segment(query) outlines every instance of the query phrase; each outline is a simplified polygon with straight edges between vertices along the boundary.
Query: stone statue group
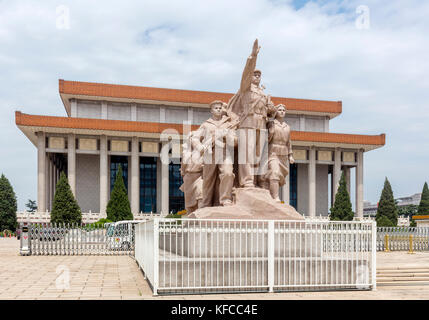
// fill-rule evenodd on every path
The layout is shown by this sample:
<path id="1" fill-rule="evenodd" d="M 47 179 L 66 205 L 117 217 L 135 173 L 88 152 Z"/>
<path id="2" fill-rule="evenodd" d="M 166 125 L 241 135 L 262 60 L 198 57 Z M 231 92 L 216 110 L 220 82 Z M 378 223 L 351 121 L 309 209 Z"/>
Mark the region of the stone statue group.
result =
<path id="1" fill-rule="evenodd" d="M 251 54 L 248 58 L 243 72 L 239 91 L 227 103 L 217 100 L 210 103 L 211 117 L 200 126 L 198 130 L 191 132 L 183 146 L 181 169 L 183 184 L 181 188 L 185 197 L 185 206 L 188 214 L 200 208 L 218 206 L 233 206 L 233 188 L 263 188 L 269 190 L 274 201 L 279 202 L 279 188 L 285 183 L 285 179 L 288 174 L 288 162 L 293 165 L 294 161 L 292 153 L 290 134 L 290 127 L 284 121 L 286 107 L 282 104 L 275 106 L 271 101 L 270 96 L 265 94 L 260 84 L 262 71 L 255 69 L 257 57 L 260 48 L 256 39 Z"/>

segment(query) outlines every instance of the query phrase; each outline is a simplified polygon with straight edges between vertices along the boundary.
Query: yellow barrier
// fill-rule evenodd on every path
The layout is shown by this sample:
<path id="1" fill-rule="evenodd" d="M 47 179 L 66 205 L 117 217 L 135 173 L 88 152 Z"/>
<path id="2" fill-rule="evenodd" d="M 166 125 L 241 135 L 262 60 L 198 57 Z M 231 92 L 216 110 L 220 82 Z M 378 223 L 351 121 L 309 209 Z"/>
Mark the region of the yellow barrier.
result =
<path id="1" fill-rule="evenodd" d="M 389 236 L 387 233 L 385 236 L 384 242 L 385 240 L 385 244 L 384 248 L 385 247 L 384 251 L 387 252 L 391 251 L 389 249 Z"/>
<path id="2" fill-rule="evenodd" d="M 413 235 L 409 235 L 409 249 L 408 253 L 411 254 L 413 254 L 414 253 L 413 248 Z"/>

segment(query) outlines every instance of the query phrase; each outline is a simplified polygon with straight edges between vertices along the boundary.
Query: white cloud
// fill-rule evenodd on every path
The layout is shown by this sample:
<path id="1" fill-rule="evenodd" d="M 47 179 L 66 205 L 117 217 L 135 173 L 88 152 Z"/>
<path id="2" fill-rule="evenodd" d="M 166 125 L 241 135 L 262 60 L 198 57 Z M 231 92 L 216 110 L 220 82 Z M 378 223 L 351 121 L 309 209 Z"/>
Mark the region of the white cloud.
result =
<path id="1" fill-rule="evenodd" d="M 14 124 L 14 110 L 37 114 L 65 115 L 58 93 L 58 78 L 74 80 L 230 92 L 237 91 L 243 65 L 256 36 L 262 47 L 258 60 L 268 92 L 277 96 L 343 101 L 343 114 L 331 122 L 330 131 L 369 134 L 387 133 L 387 145 L 382 149 L 370 152 L 365 157 L 365 199 L 377 202 L 385 175 L 391 180 L 395 195 L 400 196 L 419 192 L 425 180 L 429 180 L 429 174 L 426 168 L 428 152 L 427 134 L 429 90 L 428 31 L 429 4 L 421 1 L 392 1 L 380 3 L 375 1 L 311 1 L 296 10 L 290 1 L 219 1 L 213 2 L 177 1 L 50 1 L 0 2 L 0 123 L 1 127 L 0 148 L 5 156 L 0 157 L 0 168 L 13 183 L 22 209 L 27 198 L 36 199 L 36 151 Z M 370 30 L 359 30 L 355 28 L 356 8 L 363 3 L 370 8 Z M 70 8 L 70 30 L 56 29 L 56 9 L 61 4 Z"/>

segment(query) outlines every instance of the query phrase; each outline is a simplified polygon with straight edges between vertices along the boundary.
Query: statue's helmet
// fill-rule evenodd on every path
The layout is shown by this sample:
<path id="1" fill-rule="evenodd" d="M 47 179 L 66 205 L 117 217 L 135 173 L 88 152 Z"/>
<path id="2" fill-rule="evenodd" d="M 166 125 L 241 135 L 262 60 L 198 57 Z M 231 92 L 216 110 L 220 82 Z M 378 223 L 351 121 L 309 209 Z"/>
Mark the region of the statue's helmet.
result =
<path id="1" fill-rule="evenodd" d="M 260 76 L 262 74 L 261 70 L 257 69 L 256 69 L 254 71 L 254 75 L 255 73 L 259 73 Z"/>
<path id="2" fill-rule="evenodd" d="M 209 104 L 210 109 L 211 108 L 215 105 L 221 105 L 223 108 L 224 102 L 219 100 L 215 100 L 213 101 Z"/>

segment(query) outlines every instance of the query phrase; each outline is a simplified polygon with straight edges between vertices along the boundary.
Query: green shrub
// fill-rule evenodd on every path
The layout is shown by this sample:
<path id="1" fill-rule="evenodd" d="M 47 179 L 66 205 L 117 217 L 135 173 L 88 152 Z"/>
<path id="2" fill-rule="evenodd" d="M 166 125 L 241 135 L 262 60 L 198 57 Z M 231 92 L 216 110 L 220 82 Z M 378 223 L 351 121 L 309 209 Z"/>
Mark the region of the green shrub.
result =
<path id="1" fill-rule="evenodd" d="M 423 187 L 421 198 L 421 200 L 418 207 L 418 215 L 429 215 L 429 190 L 427 182 L 426 181 Z"/>
<path id="2" fill-rule="evenodd" d="M 116 176 L 113 189 L 111 193 L 110 199 L 106 208 L 107 218 L 113 222 L 125 220 L 133 220 L 133 215 L 131 211 L 130 205 L 126 190 L 122 176 L 122 169 L 120 165 Z"/>
<path id="3" fill-rule="evenodd" d="M 67 178 L 64 172 L 61 172 L 60 178 L 57 184 L 53 202 L 53 206 L 51 214 L 51 223 L 66 223 L 81 224 L 82 218 L 81 210 L 74 196 L 68 183 Z"/>
<path id="4" fill-rule="evenodd" d="M 102 218 L 95 222 L 90 224 L 85 225 L 85 229 L 88 230 L 94 229 L 95 228 L 97 229 L 104 228 L 104 226 L 106 223 L 110 223 L 114 222 L 106 218 Z"/>
<path id="5" fill-rule="evenodd" d="M 168 215 L 164 217 L 167 218 L 176 219 L 180 219 L 184 217 L 180 214 L 174 213 L 176 214 L 170 213 L 172 214 L 168 214 Z M 181 225 L 182 221 L 174 221 L 179 225 Z"/>
<path id="6" fill-rule="evenodd" d="M 381 216 L 380 218 L 376 219 L 377 225 L 377 227 L 395 227 L 396 225 L 390 219 L 385 216 Z"/>
<path id="7" fill-rule="evenodd" d="M 377 226 L 397 226 L 398 213 L 398 209 L 394 198 L 392 188 L 386 176 L 384 185 L 379 202 L 376 216 Z M 389 219 L 390 223 L 387 221 Z"/>
<path id="8" fill-rule="evenodd" d="M 347 186 L 345 178 L 344 173 L 342 173 L 339 186 L 335 198 L 334 204 L 330 211 L 330 220 L 335 221 L 349 221 L 353 220 L 354 214 L 352 210 L 352 206 L 349 194 L 347 190 Z"/>
<path id="9" fill-rule="evenodd" d="M 5 229 L 2 233 L 3 237 L 9 237 L 9 236 L 14 234 L 11 230 Z"/>
<path id="10" fill-rule="evenodd" d="M 0 178 L 0 230 L 16 230 L 17 226 L 18 226 L 16 214 L 17 208 L 17 202 L 15 193 L 8 179 L 2 174 Z"/>

